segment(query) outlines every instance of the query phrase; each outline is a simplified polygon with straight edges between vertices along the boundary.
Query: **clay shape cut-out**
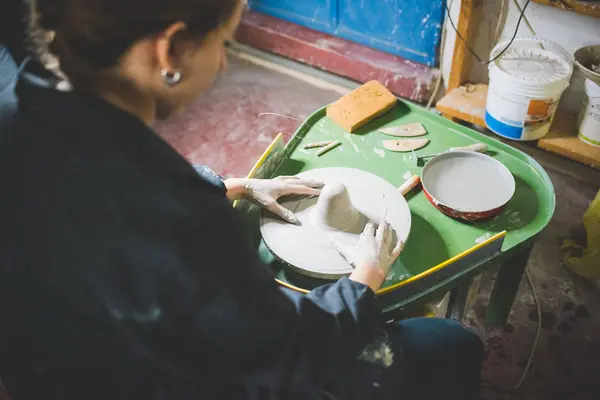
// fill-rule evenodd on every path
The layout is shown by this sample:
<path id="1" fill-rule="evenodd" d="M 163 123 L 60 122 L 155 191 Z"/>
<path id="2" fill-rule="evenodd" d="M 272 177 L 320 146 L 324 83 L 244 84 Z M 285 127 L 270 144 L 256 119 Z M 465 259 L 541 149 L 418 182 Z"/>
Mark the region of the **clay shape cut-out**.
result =
<path id="1" fill-rule="evenodd" d="M 422 148 L 426 146 L 430 141 L 429 139 L 403 139 L 399 140 L 384 140 L 382 143 L 385 148 L 390 151 L 399 152 L 407 152 L 417 150 Z"/>
<path id="2" fill-rule="evenodd" d="M 379 129 L 379 131 L 386 134 L 391 136 L 404 137 L 416 137 L 426 135 L 427 131 L 421 123 L 414 123 L 398 126 L 388 127 Z"/>
<path id="3" fill-rule="evenodd" d="M 330 230 L 349 232 L 362 232 L 366 223 L 366 219 L 352 203 L 346 186 L 340 183 L 332 183 L 324 186 L 316 205 L 313 210 L 311 216 L 311 221 L 317 226 Z"/>

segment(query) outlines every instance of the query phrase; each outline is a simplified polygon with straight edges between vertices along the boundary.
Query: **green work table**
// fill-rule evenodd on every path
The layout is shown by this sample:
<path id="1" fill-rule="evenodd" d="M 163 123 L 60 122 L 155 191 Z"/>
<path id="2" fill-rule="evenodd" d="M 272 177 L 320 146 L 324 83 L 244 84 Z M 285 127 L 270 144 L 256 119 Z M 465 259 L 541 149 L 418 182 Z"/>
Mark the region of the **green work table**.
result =
<path id="1" fill-rule="evenodd" d="M 552 183 L 543 168 L 529 156 L 507 145 L 434 114 L 416 105 L 400 101 L 396 108 L 352 134 L 346 132 L 326 116 L 325 109 L 318 110 L 305 121 L 285 147 L 272 146 L 254 170 L 251 176 L 270 177 L 278 175 L 291 175 L 311 169 L 327 167 L 350 167 L 368 171 L 386 179 L 398 188 L 410 175 L 420 175 L 423 166 L 407 160 L 407 153 L 396 153 L 385 150 L 380 141 L 394 138 L 378 132 L 377 128 L 421 122 L 427 130 L 430 143 L 424 148 L 417 151 L 416 155 L 442 152 L 449 148 L 481 142 L 489 145 L 489 154 L 509 168 L 516 180 L 516 192 L 504 211 L 493 219 L 472 223 L 454 220 L 442 214 L 429 203 L 421 190 L 416 190 L 406 196 L 412 215 L 412 227 L 405 249 L 379 295 L 387 317 L 394 319 L 405 309 L 452 291 L 456 298 L 474 278 L 490 268 L 500 267 L 487 311 L 486 320 L 491 325 L 503 324 L 508 316 L 535 240 L 552 218 L 555 207 L 555 196 Z M 261 242 L 260 253 L 263 260 L 271 265 L 280 283 L 294 290 L 306 291 L 327 282 L 298 274 L 274 257 Z M 305 150 L 304 144 L 327 140 L 340 140 L 343 144 L 318 158 L 316 150 Z"/>

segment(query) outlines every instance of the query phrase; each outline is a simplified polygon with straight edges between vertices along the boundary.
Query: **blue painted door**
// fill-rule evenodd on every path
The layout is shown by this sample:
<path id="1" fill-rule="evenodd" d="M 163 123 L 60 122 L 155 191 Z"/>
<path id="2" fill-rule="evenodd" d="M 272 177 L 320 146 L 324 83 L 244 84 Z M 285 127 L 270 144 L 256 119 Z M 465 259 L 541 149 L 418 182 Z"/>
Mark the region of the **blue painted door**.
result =
<path id="1" fill-rule="evenodd" d="M 437 49 L 439 45 L 444 13 L 443 0 L 252 0 L 251 5 L 253 9 L 315 29 L 372 47 L 417 62 L 432 66 L 438 63 Z"/>
<path id="2" fill-rule="evenodd" d="M 252 0 L 250 3 L 252 8 L 260 12 L 273 15 L 280 18 L 315 29 L 330 32 L 335 28 L 335 23 L 337 11 L 337 0 Z"/>
<path id="3" fill-rule="evenodd" d="M 437 47 L 439 43 L 443 18 L 443 1 L 421 0 L 402 1 L 398 0 L 339 0 L 339 20 L 336 32 L 339 36 L 351 40 L 419 62 L 431 65 L 436 62 Z"/>

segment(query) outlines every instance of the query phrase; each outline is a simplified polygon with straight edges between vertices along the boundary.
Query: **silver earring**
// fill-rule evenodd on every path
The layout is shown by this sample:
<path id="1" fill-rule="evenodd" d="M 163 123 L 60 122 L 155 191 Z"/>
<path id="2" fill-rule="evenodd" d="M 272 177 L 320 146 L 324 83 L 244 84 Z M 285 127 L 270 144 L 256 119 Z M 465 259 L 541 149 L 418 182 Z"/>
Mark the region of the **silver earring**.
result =
<path id="1" fill-rule="evenodd" d="M 167 85 L 171 86 L 175 85 L 180 82 L 182 76 L 180 72 L 179 71 L 175 71 L 173 72 L 166 69 L 162 69 L 161 71 L 161 75 Z"/>

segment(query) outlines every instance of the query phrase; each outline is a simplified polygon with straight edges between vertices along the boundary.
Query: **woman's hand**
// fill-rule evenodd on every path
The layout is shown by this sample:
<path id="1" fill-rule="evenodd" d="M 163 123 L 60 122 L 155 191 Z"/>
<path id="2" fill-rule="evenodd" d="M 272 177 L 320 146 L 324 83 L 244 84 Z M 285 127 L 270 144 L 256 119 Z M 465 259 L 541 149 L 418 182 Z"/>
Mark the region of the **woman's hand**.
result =
<path id="1" fill-rule="evenodd" d="M 320 182 L 309 180 L 305 180 L 292 176 L 282 176 L 270 180 L 262 179 L 229 179 L 224 182 L 228 190 L 227 195 L 230 200 L 234 200 L 245 198 L 256 202 L 275 214 L 279 216 L 289 223 L 297 224 L 298 220 L 294 213 L 280 205 L 277 201 L 280 197 L 287 195 L 298 195 L 319 196 L 321 192 L 320 188 L 324 185 Z"/>
<path id="2" fill-rule="evenodd" d="M 350 279 L 364 284 L 370 287 L 373 291 L 377 291 L 381 286 L 385 280 L 390 269 L 399 256 L 403 249 L 404 243 L 400 240 L 396 243 L 392 243 L 393 232 L 388 222 L 382 221 L 378 228 L 371 222 L 367 224 L 356 246 L 349 246 L 333 241 L 334 245 L 339 252 L 355 269 Z"/>

